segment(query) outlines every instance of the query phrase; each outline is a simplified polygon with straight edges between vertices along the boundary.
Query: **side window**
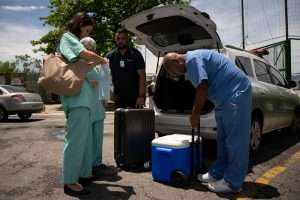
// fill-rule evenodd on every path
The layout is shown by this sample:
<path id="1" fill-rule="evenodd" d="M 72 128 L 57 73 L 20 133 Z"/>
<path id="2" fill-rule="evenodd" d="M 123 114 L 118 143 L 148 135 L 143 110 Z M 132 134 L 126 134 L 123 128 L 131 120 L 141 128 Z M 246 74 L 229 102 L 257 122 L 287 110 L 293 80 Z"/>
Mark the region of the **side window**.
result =
<path id="1" fill-rule="evenodd" d="M 264 63 L 260 61 L 256 60 L 254 60 L 254 63 L 256 75 L 258 80 L 261 81 L 268 83 L 272 83 L 270 75 L 268 71 L 268 66 Z"/>
<path id="2" fill-rule="evenodd" d="M 0 88 L 0 95 L 3 95 L 3 92 Z"/>
<path id="3" fill-rule="evenodd" d="M 249 58 L 240 56 L 237 56 L 235 60 L 236 65 L 246 73 L 246 75 L 253 77 L 253 73 L 251 64 L 251 60 Z"/>
<path id="4" fill-rule="evenodd" d="M 280 73 L 272 67 L 270 65 L 270 73 L 272 77 L 272 80 L 274 84 L 279 86 L 284 87 L 286 86 L 286 83 L 284 79 Z"/>

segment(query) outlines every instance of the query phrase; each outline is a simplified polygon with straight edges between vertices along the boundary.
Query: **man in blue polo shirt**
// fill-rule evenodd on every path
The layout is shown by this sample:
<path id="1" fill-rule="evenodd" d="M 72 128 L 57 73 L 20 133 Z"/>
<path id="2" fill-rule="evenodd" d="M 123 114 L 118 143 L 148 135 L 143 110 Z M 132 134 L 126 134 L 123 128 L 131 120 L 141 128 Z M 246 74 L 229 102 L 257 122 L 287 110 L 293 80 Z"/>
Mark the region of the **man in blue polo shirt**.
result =
<path id="1" fill-rule="evenodd" d="M 240 191 L 248 170 L 249 154 L 250 127 L 251 121 L 251 104 L 252 100 L 251 91 L 251 83 L 245 74 L 233 63 L 223 55 L 211 50 L 197 50 L 190 51 L 186 54 L 168 53 L 164 59 L 164 66 L 167 72 L 172 76 L 181 76 L 186 73 L 187 79 L 191 81 L 192 85 L 196 88 L 196 93 L 192 113 L 190 120 L 192 128 L 197 128 L 200 124 L 200 113 L 207 99 L 211 100 L 215 105 L 215 113 L 217 125 L 217 159 L 209 171 L 209 172 L 203 175 L 198 175 L 198 179 L 202 182 L 208 183 L 208 187 L 211 191 L 224 193 L 229 192 L 238 192 Z"/>

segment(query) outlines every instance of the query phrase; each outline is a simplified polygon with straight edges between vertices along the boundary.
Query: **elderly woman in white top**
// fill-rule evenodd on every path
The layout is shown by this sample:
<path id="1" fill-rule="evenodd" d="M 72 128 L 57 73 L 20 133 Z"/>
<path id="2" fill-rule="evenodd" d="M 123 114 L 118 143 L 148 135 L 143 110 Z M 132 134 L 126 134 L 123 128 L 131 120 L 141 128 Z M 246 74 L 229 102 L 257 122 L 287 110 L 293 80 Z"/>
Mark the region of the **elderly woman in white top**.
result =
<path id="1" fill-rule="evenodd" d="M 95 67 L 87 74 L 87 78 L 90 83 L 93 87 L 94 95 L 94 108 L 92 112 L 92 118 L 93 146 L 93 175 L 97 177 L 103 175 L 103 174 L 108 175 L 112 175 L 115 173 L 110 171 L 106 171 L 107 167 L 103 162 L 102 157 L 103 135 L 104 122 L 105 116 L 105 103 L 109 100 L 110 96 L 110 89 L 112 84 L 111 79 L 110 69 L 108 64 L 103 65 L 99 65 Z M 94 51 L 96 50 L 96 43 L 94 39 L 90 37 L 85 37 L 79 41 L 89 50 Z"/>

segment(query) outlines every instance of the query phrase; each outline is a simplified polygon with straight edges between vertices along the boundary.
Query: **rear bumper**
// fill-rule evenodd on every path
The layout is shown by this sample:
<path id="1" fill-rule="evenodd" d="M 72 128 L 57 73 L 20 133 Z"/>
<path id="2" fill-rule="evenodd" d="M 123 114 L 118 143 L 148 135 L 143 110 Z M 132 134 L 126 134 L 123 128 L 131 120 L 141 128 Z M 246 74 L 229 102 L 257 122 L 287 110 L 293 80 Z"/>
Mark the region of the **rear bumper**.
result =
<path id="1" fill-rule="evenodd" d="M 45 109 L 44 104 L 45 103 L 39 102 L 23 102 L 25 103 L 15 104 L 13 108 L 9 110 L 7 110 L 8 114 L 25 113 L 39 113 L 43 111 Z"/>
<path id="2" fill-rule="evenodd" d="M 155 128 L 158 133 L 162 135 L 177 134 L 191 134 L 191 128 L 189 120 L 189 115 L 185 114 L 171 114 L 161 113 L 156 111 L 155 114 Z M 211 113 L 204 115 L 201 116 L 200 121 L 200 126 L 201 124 L 200 130 L 202 137 L 206 139 L 216 139 L 217 129 L 214 113 L 215 112 L 211 112 Z"/>

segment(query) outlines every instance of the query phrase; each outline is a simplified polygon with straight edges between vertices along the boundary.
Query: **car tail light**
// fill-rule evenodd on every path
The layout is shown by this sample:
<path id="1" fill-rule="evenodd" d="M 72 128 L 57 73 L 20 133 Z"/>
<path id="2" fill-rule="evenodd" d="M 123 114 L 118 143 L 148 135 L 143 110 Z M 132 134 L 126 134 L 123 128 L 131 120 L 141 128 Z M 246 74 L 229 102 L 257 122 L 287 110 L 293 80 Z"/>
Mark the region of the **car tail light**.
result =
<path id="1" fill-rule="evenodd" d="M 10 97 L 16 101 L 21 102 L 25 102 L 26 100 L 24 96 L 22 95 L 12 95 L 14 96 Z"/>

